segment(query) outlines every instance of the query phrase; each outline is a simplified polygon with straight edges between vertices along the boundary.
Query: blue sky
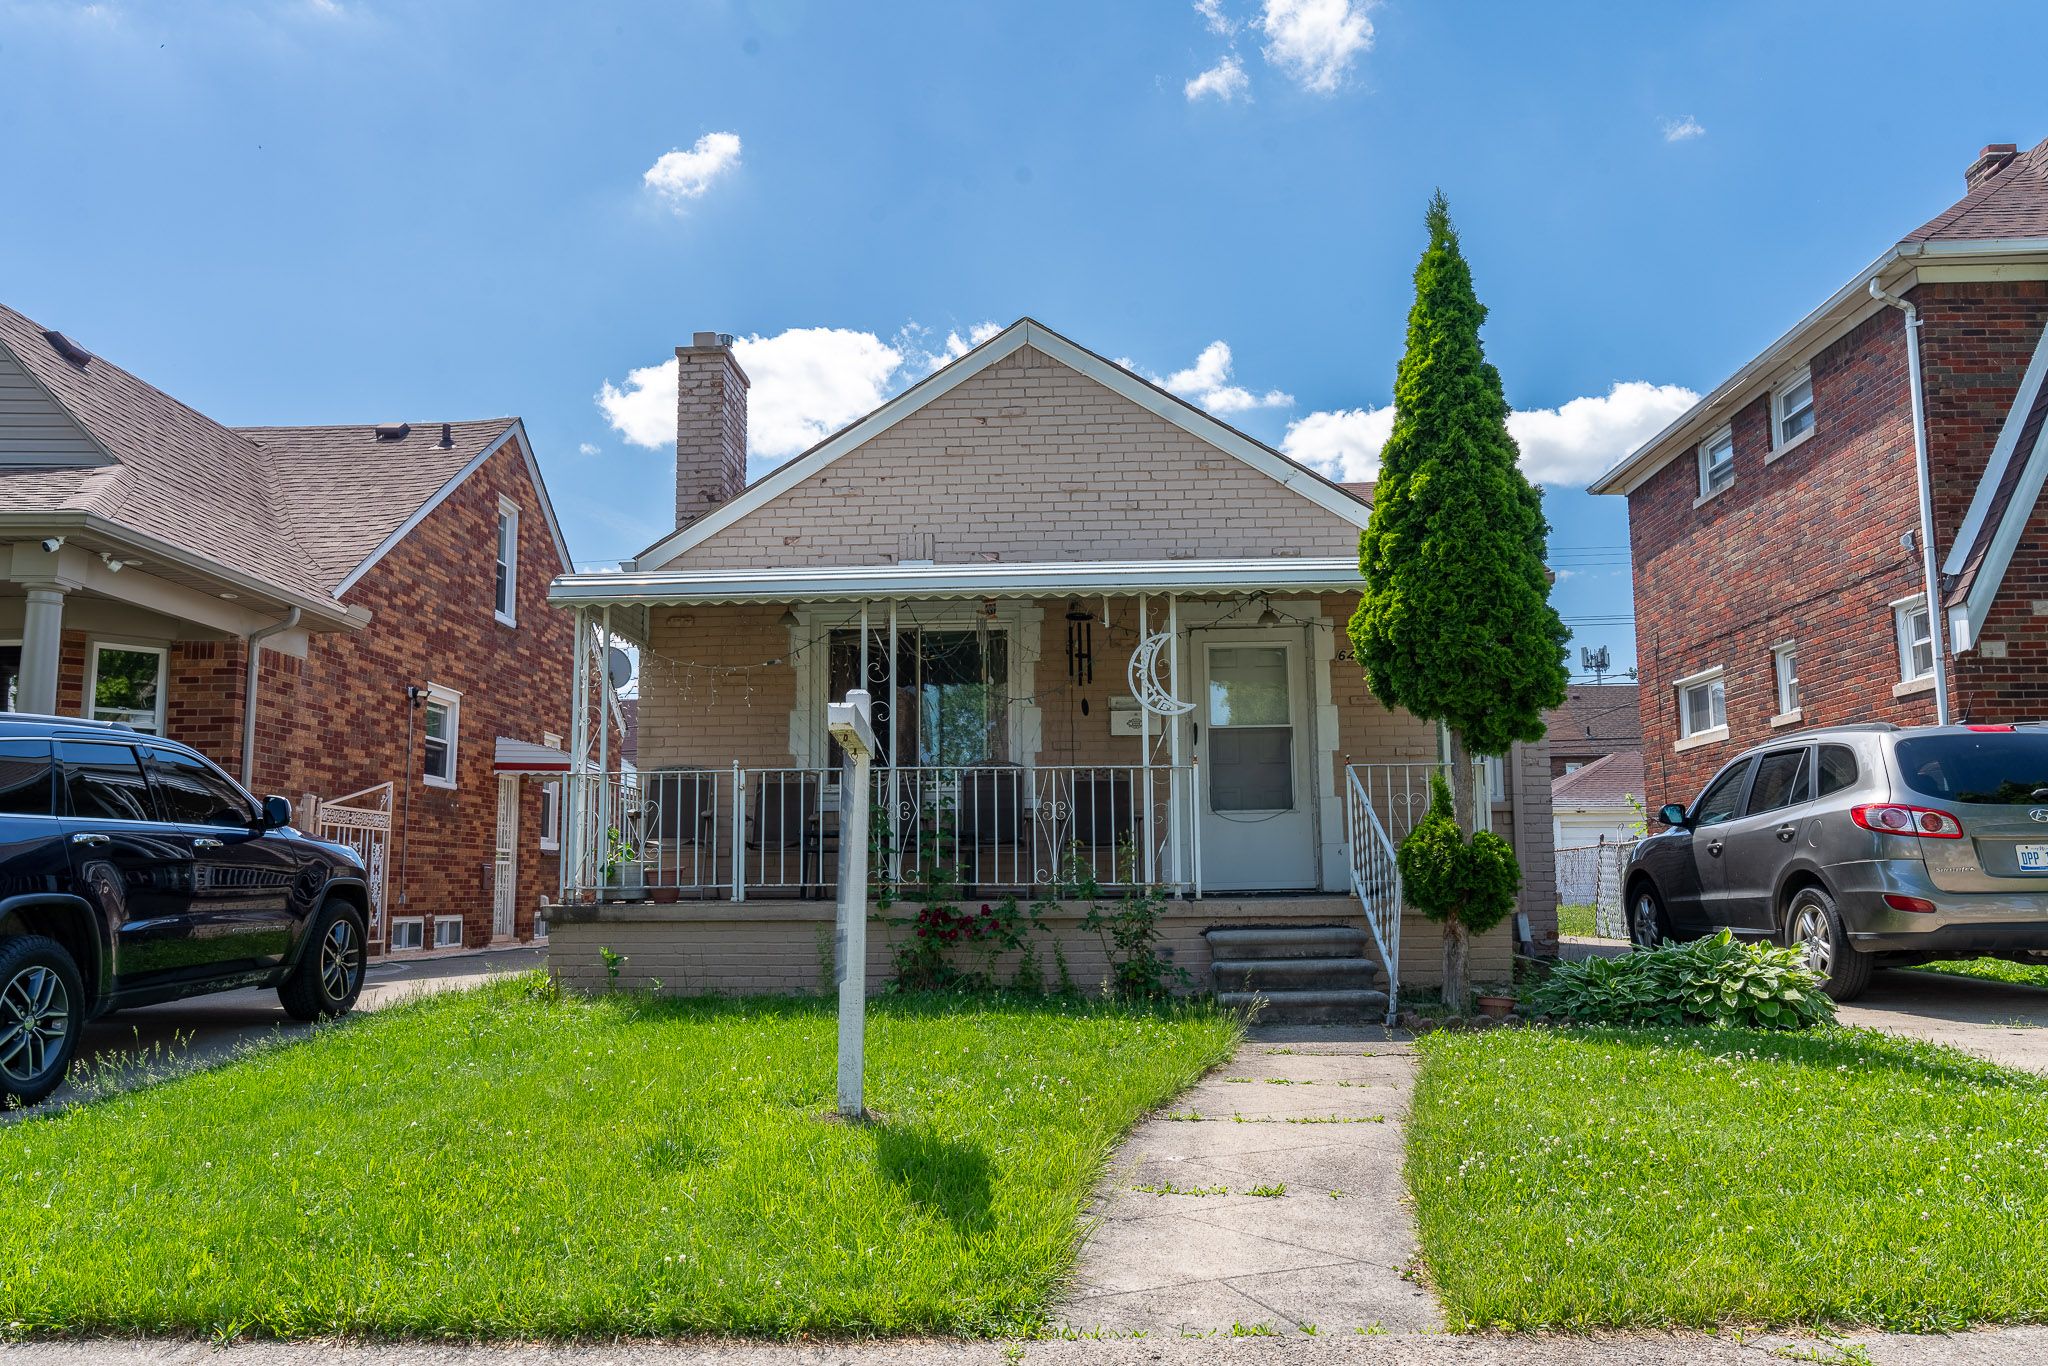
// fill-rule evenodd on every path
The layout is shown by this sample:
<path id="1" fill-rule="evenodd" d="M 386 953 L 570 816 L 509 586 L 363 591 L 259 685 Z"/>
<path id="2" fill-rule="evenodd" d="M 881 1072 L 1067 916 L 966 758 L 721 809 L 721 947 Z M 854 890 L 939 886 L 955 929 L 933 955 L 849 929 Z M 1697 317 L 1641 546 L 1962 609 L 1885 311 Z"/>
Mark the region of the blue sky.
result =
<path id="1" fill-rule="evenodd" d="M 1491 317 L 1486 336 L 1550 507 L 1561 607 L 1583 640 L 1632 662 L 1624 504 L 1573 487 L 1750 356 L 1905 231 L 1952 201 L 1980 144 L 2048 137 L 2026 81 L 1961 78 L 1988 54 L 2038 49 L 2048 17 L 2037 7 L 1915 4 L 1493 5 L 1335 0 L 1005 4 L 669 3 L 634 6 L 287 0 L 226 4 L 0 2 L 0 298 L 232 424 L 524 416 L 579 563 L 615 562 L 659 536 L 671 501 L 660 363 L 696 329 L 740 333 L 756 380 L 756 463 L 908 383 L 979 327 L 1029 314 L 1208 403 L 1254 434 L 1333 469 L 1369 470 L 1400 347 L 1427 195 L 1446 190 Z"/>

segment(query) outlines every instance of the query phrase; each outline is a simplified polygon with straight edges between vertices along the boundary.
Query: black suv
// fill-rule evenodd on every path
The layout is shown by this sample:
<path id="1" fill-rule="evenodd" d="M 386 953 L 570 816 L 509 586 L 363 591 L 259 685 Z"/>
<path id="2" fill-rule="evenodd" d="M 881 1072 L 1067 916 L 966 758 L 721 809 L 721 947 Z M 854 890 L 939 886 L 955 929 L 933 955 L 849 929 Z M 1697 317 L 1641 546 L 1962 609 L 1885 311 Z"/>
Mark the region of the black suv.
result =
<path id="1" fill-rule="evenodd" d="M 349 850 L 292 830 L 290 802 L 274 795 L 259 803 L 211 762 L 186 746 L 137 733 L 124 725 L 0 713 L 0 1103 L 40 1101 L 61 1083 L 85 1021 L 112 1010 L 252 985 L 275 986 L 286 1012 L 303 1021 L 350 1011 L 362 987 L 369 890 L 363 865 Z"/>

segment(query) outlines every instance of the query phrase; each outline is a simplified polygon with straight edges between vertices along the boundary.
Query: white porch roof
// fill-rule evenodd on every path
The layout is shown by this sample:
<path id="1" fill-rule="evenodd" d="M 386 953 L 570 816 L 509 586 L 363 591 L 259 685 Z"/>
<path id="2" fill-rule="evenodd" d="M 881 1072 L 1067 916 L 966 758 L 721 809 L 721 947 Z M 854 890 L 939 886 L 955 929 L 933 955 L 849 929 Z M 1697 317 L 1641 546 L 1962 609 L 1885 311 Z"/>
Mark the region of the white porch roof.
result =
<path id="1" fill-rule="evenodd" d="M 1218 560 L 869 565 L 865 566 L 680 570 L 566 574 L 553 580 L 549 602 L 561 606 L 668 606 L 771 602 L 846 602 L 920 599 L 1126 595 L 1146 593 L 1344 592 L 1360 589 L 1362 582 L 1355 557 Z"/>

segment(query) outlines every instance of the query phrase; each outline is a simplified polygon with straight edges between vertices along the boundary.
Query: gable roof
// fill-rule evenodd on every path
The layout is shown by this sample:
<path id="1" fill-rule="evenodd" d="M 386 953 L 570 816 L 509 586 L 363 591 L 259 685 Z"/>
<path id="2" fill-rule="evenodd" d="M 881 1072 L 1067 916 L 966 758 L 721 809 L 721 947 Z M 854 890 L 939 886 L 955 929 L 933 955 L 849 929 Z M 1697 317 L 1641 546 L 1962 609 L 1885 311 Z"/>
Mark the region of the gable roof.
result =
<path id="1" fill-rule="evenodd" d="M 1633 683 L 1571 684 L 1564 704 L 1546 713 L 1545 722 L 1554 753 L 1596 753 L 1622 748 L 1641 748 L 1642 738 L 1638 685 Z"/>
<path id="2" fill-rule="evenodd" d="M 566 544 L 520 419 L 500 418 L 414 426 L 397 438 L 379 438 L 373 424 L 237 428 L 267 452 L 280 494 L 301 514 L 300 541 L 336 595 L 344 593 L 494 453 L 511 443 L 518 448 L 535 488 L 563 573 L 572 569 Z M 450 443 L 441 445 L 444 426 Z"/>
<path id="3" fill-rule="evenodd" d="M 1626 806 L 1630 797 L 1642 801 L 1645 769 L 1642 752 L 1637 748 L 1608 754 L 1554 780 L 1551 795 L 1553 811 Z"/>
<path id="4" fill-rule="evenodd" d="M 453 445 L 439 448 L 441 423 L 421 424 L 399 440 L 377 441 L 374 425 L 228 428 L 94 353 L 75 361 L 35 322 L 0 304 L 0 346 L 107 457 L 98 464 L 0 464 L 0 517 L 24 523 L 38 517 L 83 515 L 187 557 L 194 566 L 244 578 L 336 625 L 359 624 L 363 616 L 337 601 L 359 576 L 495 451 L 512 441 L 520 447 L 564 569 L 570 567 L 566 546 L 522 425 L 516 417 L 449 424 Z"/>
<path id="5" fill-rule="evenodd" d="M 1282 484 L 1330 513 L 1363 528 L 1370 511 L 1369 500 L 1214 417 L 1210 413 L 1026 316 L 751 485 L 727 503 L 659 540 L 631 560 L 628 569 L 653 568 L 702 543 L 1008 356 L 1028 345 Z"/>
<path id="6" fill-rule="evenodd" d="M 1676 419 L 1587 485 L 1589 493 L 1626 495 L 1763 392 L 1791 375 L 1816 352 L 1884 306 L 1869 295 L 1874 284 L 1895 294 L 1914 285 L 1923 272 L 1947 268 L 2037 267 L 2048 254 L 2048 139 L 1984 177 L 1948 209 L 1901 238 L 1861 272 Z"/>

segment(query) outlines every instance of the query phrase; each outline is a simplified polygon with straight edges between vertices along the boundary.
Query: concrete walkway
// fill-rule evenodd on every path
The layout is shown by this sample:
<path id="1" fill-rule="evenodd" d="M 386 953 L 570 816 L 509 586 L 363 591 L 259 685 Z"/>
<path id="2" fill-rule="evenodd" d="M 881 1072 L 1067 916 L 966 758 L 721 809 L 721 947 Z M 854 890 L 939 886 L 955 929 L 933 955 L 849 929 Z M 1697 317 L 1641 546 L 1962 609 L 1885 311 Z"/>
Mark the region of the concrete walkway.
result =
<path id="1" fill-rule="evenodd" d="M 1840 1022 L 1950 1045 L 2010 1067 L 2048 1073 L 2048 990 L 1936 973 L 1902 970 L 1879 970 L 1864 996 L 1838 1009 Z"/>
<path id="2" fill-rule="evenodd" d="M 1263 1027 L 1254 1029 L 1236 1057 L 1135 1132 L 1120 1152 L 1095 1202 L 1098 1224 L 1084 1246 L 1073 1291 L 1060 1316 L 1076 1330 L 1166 1334 L 1223 1332 L 1262 1326 L 1290 1334 L 1423 1330 L 1439 1324 L 1433 1299 L 1402 1275 L 1416 1248 L 1402 1174 L 1403 1135 L 1414 1065 L 1410 1048 L 1378 1028 Z"/>

